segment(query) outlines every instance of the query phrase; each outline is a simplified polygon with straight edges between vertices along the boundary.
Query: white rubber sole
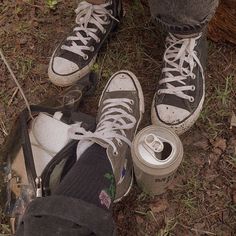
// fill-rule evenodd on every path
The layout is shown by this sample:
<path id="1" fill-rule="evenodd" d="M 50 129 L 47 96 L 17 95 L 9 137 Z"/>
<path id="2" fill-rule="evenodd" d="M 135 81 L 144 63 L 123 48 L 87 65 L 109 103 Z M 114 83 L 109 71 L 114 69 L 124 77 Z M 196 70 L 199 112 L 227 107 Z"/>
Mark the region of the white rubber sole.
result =
<path id="1" fill-rule="evenodd" d="M 49 80 L 54 84 L 61 87 L 65 87 L 70 86 L 77 82 L 77 81 L 81 79 L 85 76 L 90 73 L 91 69 L 94 64 L 96 60 L 97 55 L 95 55 L 88 65 L 74 73 L 70 75 L 60 75 L 54 72 L 52 68 L 52 63 L 54 55 L 56 50 L 55 50 L 50 61 L 48 72 Z"/>
<path id="2" fill-rule="evenodd" d="M 127 70 L 121 70 L 112 75 L 111 77 L 107 83 L 103 91 L 101 97 L 100 95 L 99 106 L 100 106 L 101 101 L 104 94 L 105 93 L 110 82 L 116 75 L 122 73 L 122 72 L 128 74 L 133 80 L 137 89 L 139 98 L 140 112 L 140 118 L 137 122 L 137 126 L 134 135 L 134 137 L 136 133 L 143 116 L 144 110 L 145 112 L 144 97 L 141 85 L 139 81 L 135 75 L 135 74 Z M 114 200 L 114 203 L 116 203 L 120 201 L 129 194 L 130 191 L 132 187 L 134 178 L 134 172 L 132 167 L 132 175 L 130 185 L 129 187 L 123 196 Z"/>
<path id="3" fill-rule="evenodd" d="M 113 202 L 116 203 L 120 202 L 120 201 L 128 195 L 132 188 L 134 180 L 134 172 L 132 167 L 132 172 L 131 176 L 132 174 L 131 181 L 129 187 L 123 196 L 114 200 Z"/>
<path id="4" fill-rule="evenodd" d="M 159 120 L 157 114 L 156 115 L 155 102 L 153 98 L 151 113 L 151 118 L 152 124 L 159 126 L 163 126 L 168 128 L 175 132 L 178 135 L 180 135 L 184 133 L 190 129 L 194 124 L 197 120 L 200 114 L 203 107 L 204 100 L 205 96 L 205 84 L 204 82 L 203 89 L 203 95 L 201 100 L 197 108 L 193 114 L 187 119 L 183 121 L 183 122 L 177 125 L 168 125 Z"/>

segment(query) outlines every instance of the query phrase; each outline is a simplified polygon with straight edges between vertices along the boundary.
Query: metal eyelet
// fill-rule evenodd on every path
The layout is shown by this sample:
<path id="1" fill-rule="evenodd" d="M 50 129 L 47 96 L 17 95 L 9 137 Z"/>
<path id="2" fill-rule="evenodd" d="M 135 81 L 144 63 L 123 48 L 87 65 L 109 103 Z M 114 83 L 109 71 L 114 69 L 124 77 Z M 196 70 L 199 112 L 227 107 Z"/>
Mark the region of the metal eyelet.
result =
<path id="1" fill-rule="evenodd" d="M 118 141 L 118 145 L 121 147 L 123 144 L 121 141 Z"/>
<path id="2" fill-rule="evenodd" d="M 196 79 L 196 75 L 194 73 L 193 76 L 191 77 L 194 81 Z"/>
<path id="3" fill-rule="evenodd" d="M 194 63 L 194 67 L 198 66 L 197 65 L 195 61 Z"/>
<path id="4" fill-rule="evenodd" d="M 194 98 L 192 96 L 189 98 L 189 102 L 192 102 L 190 103 L 194 102 Z"/>
<path id="5" fill-rule="evenodd" d="M 194 51 L 195 55 L 198 56 L 198 52 L 196 51 Z"/>
<path id="6" fill-rule="evenodd" d="M 84 60 L 88 60 L 88 55 L 84 55 L 83 58 Z"/>
<path id="7" fill-rule="evenodd" d="M 113 14 L 113 10 L 109 10 L 109 13 L 112 14 Z"/>
<path id="8" fill-rule="evenodd" d="M 128 109 L 130 113 L 133 113 L 133 109 L 130 108 Z"/>
<path id="9" fill-rule="evenodd" d="M 105 28 L 102 32 L 103 34 L 107 34 L 105 33 L 107 32 Z"/>
<path id="10" fill-rule="evenodd" d="M 98 38 L 96 41 L 96 43 L 100 43 L 100 39 Z"/>
<path id="11" fill-rule="evenodd" d="M 191 87 L 191 91 L 195 91 L 195 89 L 196 89 L 194 85 L 192 86 Z"/>
<path id="12" fill-rule="evenodd" d="M 95 50 L 93 45 L 92 47 L 91 45 L 90 50 L 92 52 Z"/>
<path id="13" fill-rule="evenodd" d="M 130 103 L 132 105 L 134 105 L 134 100 L 130 100 L 129 104 Z"/>
<path id="14" fill-rule="evenodd" d="M 161 90 L 158 90 L 157 93 L 159 96 L 161 94 Z"/>
<path id="15" fill-rule="evenodd" d="M 118 151 L 114 151 L 113 154 L 115 156 L 119 155 L 118 154 Z"/>

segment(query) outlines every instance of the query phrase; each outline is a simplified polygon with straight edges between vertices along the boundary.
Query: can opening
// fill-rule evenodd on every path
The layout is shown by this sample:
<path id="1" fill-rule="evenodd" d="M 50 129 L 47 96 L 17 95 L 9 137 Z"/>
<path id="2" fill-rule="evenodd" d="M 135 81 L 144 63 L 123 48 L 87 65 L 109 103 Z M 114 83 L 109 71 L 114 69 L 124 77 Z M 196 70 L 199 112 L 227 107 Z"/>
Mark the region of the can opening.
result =
<path id="1" fill-rule="evenodd" d="M 170 144 L 167 142 L 163 142 L 163 146 L 164 146 L 161 156 L 159 159 L 162 160 L 166 160 L 170 155 L 172 151 L 172 147 L 171 144 Z"/>

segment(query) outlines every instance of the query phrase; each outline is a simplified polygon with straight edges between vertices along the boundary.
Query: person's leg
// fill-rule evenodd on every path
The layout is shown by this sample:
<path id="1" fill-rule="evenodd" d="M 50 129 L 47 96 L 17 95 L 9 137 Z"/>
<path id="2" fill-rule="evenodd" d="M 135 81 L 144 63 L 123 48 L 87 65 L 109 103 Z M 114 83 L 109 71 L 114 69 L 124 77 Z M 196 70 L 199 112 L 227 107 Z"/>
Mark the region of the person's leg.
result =
<path id="1" fill-rule="evenodd" d="M 195 122 L 199 116 L 203 105 L 205 94 L 205 79 L 204 70 L 206 66 L 207 51 L 206 30 L 206 26 L 213 15 L 218 4 L 218 0 L 149 0 L 152 16 L 160 23 L 164 26 L 168 33 L 166 40 L 166 48 L 163 59 L 163 67 L 161 76 L 158 87 L 153 100 L 152 111 L 152 123 L 159 125 L 163 125 L 170 128 L 178 134 L 181 134 L 188 130 Z"/>
<path id="2" fill-rule="evenodd" d="M 70 86 L 87 75 L 90 71 L 96 59 L 96 57 L 102 45 L 108 36 L 116 27 L 121 17 L 122 11 L 121 4 L 121 0 L 89 0 L 85 1 L 81 1 L 75 11 L 76 15 L 75 21 L 76 25 L 66 38 L 61 42 L 52 55 L 49 66 L 48 71 L 49 78 L 51 82 L 59 86 Z"/>
<path id="3" fill-rule="evenodd" d="M 53 194 L 54 195 L 60 195 L 80 199 L 84 201 L 95 205 L 98 207 L 103 208 L 107 210 L 111 210 L 111 206 L 113 201 L 114 201 L 116 188 L 114 177 L 111 165 L 106 153 L 106 149 L 97 144 L 94 144 L 85 151 L 66 176 L 65 176 L 60 184 Z"/>
<path id="4" fill-rule="evenodd" d="M 149 0 L 150 8 L 152 17 L 162 24 L 168 31 L 172 33 L 183 34 L 189 34 L 201 31 L 203 28 L 207 24 L 214 14 L 215 10 L 218 5 L 219 0 Z"/>
<path id="5" fill-rule="evenodd" d="M 89 132 L 82 128 L 79 123 L 72 126 L 69 132 L 71 138 L 80 140 L 77 149 L 77 162 L 63 179 L 51 196 L 43 198 L 38 198 L 32 201 L 26 211 L 16 234 L 16 236 L 31 235 L 38 236 L 45 235 L 43 236 L 56 235 L 61 236 L 68 235 L 72 236 L 79 235 L 83 236 L 96 235 L 101 236 L 105 235 L 110 236 L 114 236 L 115 229 L 111 214 L 112 202 L 118 201 L 130 191 L 133 182 L 131 153 L 130 146 L 142 117 L 144 110 L 144 100 L 141 87 L 137 79 L 133 73 L 126 71 L 119 71 L 108 82 L 104 90 L 100 99 L 97 119 L 98 123 L 95 132 Z"/>
<path id="6" fill-rule="evenodd" d="M 103 4 L 107 1 L 105 0 L 87 0 L 87 2 L 88 2 L 95 5 Z"/>

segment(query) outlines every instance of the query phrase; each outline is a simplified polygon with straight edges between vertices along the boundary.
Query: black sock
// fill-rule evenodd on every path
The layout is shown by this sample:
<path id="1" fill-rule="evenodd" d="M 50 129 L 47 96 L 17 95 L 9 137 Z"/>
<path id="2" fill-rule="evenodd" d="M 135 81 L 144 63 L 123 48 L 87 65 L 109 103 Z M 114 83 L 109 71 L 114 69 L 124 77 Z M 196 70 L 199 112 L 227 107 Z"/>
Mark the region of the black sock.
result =
<path id="1" fill-rule="evenodd" d="M 94 144 L 84 152 L 80 158 L 74 165 L 64 178 L 54 193 L 54 195 L 62 195 L 80 199 L 98 206 L 105 209 L 110 209 L 115 196 L 115 180 L 110 162 L 108 158 L 106 153 L 106 149 L 97 144 Z"/>

